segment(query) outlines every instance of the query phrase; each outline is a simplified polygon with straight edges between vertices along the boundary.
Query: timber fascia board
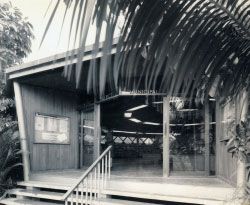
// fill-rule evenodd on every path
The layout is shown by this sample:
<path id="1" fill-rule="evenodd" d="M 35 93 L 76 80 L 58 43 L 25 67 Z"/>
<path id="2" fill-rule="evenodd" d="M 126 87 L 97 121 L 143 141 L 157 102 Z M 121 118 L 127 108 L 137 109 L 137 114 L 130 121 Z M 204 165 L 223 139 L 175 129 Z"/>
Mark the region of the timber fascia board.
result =
<path id="1" fill-rule="evenodd" d="M 70 51 L 61 53 L 62 54 L 57 54 L 49 57 L 34 61 L 20 65 L 19 65 L 6 69 L 6 74 L 7 80 L 11 80 L 26 76 L 43 72 L 57 69 L 62 68 L 66 65 L 74 64 L 77 63 L 77 53 L 78 49 L 75 49 Z M 94 45 L 90 45 L 85 48 L 85 53 L 83 58 L 82 61 L 88 61 L 92 59 L 93 59 L 93 57 L 92 53 Z M 96 56 L 94 57 L 99 58 L 104 55 L 102 51 L 103 43 L 100 43 L 99 46 L 99 51 Z M 114 54 L 116 51 L 116 45 L 118 41 L 118 39 L 114 39 L 113 43 L 113 47 L 110 54 Z M 68 60 L 66 57 L 69 53 L 71 57 Z"/>

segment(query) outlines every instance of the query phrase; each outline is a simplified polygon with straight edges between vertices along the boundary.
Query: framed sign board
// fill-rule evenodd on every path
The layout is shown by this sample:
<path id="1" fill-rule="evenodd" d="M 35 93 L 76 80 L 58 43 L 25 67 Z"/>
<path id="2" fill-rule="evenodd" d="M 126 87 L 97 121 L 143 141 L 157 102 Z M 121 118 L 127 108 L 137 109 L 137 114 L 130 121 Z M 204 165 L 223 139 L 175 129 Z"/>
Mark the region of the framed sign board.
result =
<path id="1" fill-rule="evenodd" d="M 70 128 L 70 118 L 67 117 L 53 116 L 36 113 L 35 116 L 35 128 L 34 143 L 39 143 L 60 144 L 70 144 L 69 134 Z"/>

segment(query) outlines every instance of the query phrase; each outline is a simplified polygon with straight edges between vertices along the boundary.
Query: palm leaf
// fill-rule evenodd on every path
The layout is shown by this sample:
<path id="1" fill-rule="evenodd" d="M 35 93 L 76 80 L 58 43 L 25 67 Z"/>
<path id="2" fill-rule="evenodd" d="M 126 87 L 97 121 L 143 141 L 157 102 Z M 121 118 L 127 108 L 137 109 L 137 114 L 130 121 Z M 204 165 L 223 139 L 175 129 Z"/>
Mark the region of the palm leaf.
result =
<path id="1" fill-rule="evenodd" d="M 60 4 L 60 0 L 57 0 L 57 2 L 53 10 L 52 14 L 49 19 L 49 20 L 45 29 L 45 31 L 42 37 L 41 43 L 40 44 L 40 48 L 44 40 L 50 26 L 55 15 Z"/>
<path id="2" fill-rule="evenodd" d="M 15 164 L 14 164 L 6 168 L 1 174 L 1 178 L 2 180 L 6 180 L 7 178 L 7 177 L 11 171 L 17 167 L 22 166 L 24 165 L 21 163 L 17 163 Z"/>
<path id="3" fill-rule="evenodd" d="M 250 2 L 246 0 L 189 0 L 185 1 L 175 0 L 157 0 L 153 1 L 139 0 L 115 0 L 111 1 L 105 0 L 85 1 L 84 12 L 78 12 L 77 25 L 78 30 L 74 33 L 72 38 L 76 40 L 76 35 L 80 36 L 78 55 L 78 62 L 74 72 L 67 72 L 68 78 L 74 73 L 76 85 L 84 85 L 99 98 L 105 95 L 105 92 L 115 92 L 119 89 L 153 89 L 159 92 L 166 92 L 170 95 L 181 93 L 186 96 L 196 92 L 200 97 L 208 95 L 215 79 L 219 80 L 216 93 L 220 93 L 226 96 L 232 95 L 243 87 L 249 86 L 250 71 L 249 66 L 250 58 Z M 92 14 L 97 26 L 96 39 L 93 51 L 93 59 L 87 71 L 82 72 L 82 61 L 86 39 Z M 111 52 L 115 30 L 120 15 L 124 16 L 125 20 L 116 47 L 116 54 L 112 57 Z M 105 39 L 102 49 L 103 56 L 98 64 L 95 56 L 99 50 L 99 44 L 102 27 L 106 22 Z M 81 84 L 82 75 L 88 75 L 87 84 Z M 75 6 L 81 10 L 81 4 L 75 4 Z M 146 50 L 146 55 L 141 55 Z M 230 70 L 224 69 L 230 66 Z M 238 63 L 233 63 L 237 59 Z"/>

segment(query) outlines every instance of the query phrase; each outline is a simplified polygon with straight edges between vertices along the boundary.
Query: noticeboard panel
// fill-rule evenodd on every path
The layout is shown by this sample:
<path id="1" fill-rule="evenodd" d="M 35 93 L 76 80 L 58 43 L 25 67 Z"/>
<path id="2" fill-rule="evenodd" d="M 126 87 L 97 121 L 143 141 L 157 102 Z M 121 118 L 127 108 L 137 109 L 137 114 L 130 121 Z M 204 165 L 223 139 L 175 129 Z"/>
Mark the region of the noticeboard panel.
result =
<path id="1" fill-rule="evenodd" d="M 40 143 L 61 144 L 70 144 L 69 134 L 70 130 L 70 118 L 66 117 L 56 116 L 45 115 L 37 113 L 35 115 L 35 130 L 34 143 Z"/>

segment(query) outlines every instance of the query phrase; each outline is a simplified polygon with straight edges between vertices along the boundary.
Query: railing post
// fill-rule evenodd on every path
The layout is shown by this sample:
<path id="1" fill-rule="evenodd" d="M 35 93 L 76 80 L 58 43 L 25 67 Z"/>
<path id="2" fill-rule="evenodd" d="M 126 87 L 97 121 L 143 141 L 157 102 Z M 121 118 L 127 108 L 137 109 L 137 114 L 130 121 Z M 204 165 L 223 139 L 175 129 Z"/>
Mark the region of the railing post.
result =
<path id="1" fill-rule="evenodd" d="M 88 203 L 88 175 L 86 178 L 86 192 L 85 201 L 85 205 L 89 204 Z"/>
<path id="2" fill-rule="evenodd" d="M 108 177 L 110 180 L 111 172 L 111 151 L 109 151 L 108 154 L 108 160 L 109 164 L 108 169 Z"/>
<path id="3" fill-rule="evenodd" d="M 98 200 L 100 197 L 100 187 L 101 189 L 100 185 L 101 187 L 100 181 L 100 176 L 101 178 L 100 174 L 101 175 L 100 171 L 101 173 L 100 163 L 98 163 Z"/>
<path id="4" fill-rule="evenodd" d="M 82 181 L 81 186 L 82 184 L 81 193 L 81 205 L 83 205 L 83 197 L 84 193 L 83 195 L 84 191 L 84 181 Z"/>
<path id="5" fill-rule="evenodd" d="M 63 199 L 65 201 L 65 205 L 69 205 L 69 204 L 73 205 L 75 204 L 88 205 L 92 205 L 97 199 L 100 204 L 100 197 L 102 193 L 101 191 L 107 184 L 107 178 L 110 178 L 111 164 L 111 151 L 110 153 L 111 146 L 109 146 L 103 153 L 88 169 L 81 177 L 79 181 L 70 189 L 64 194 Z M 84 193 L 86 194 L 84 198 Z"/>
<path id="6" fill-rule="evenodd" d="M 79 201 L 79 187 L 78 185 L 76 192 L 76 202 L 78 205 Z"/>
<path id="7" fill-rule="evenodd" d="M 108 157 L 109 156 L 105 155 L 105 187 L 106 189 L 107 182 L 107 178 L 108 166 L 108 162 L 107 161 Z"/>
<path id="8" fill-rule="evenodd" d="M 92 201 L 93 189 L 93 173 L 90 173 L 90 205 L 92 205 Z"/>
<path id="9" fill-rule="evenodd" d="M 101 173 L 102 171 L 101 175 L 102 173 L 101 182 L 102 180 L 101 187 L 102 185 L 101 189 L 105 188 L 104 187 L 104 160 L 102 157 L 101 164 L 102 168 L 101 171 L 102 169 Z"/>
<path id="10" fill-rule="evenodd" d="M 74 201 L 73 203 L 73 194 L 71 192 L 71 205 L 73 205 Z"/>
<path id="11" fill-rule="evenodd" d="M 95 168 L 94 173 L 94 185 L 95 183 L 94 187 L 95 193 L 94 194 L 94 198 L 96 201 L 97 195 L 97 168 Z"/>

